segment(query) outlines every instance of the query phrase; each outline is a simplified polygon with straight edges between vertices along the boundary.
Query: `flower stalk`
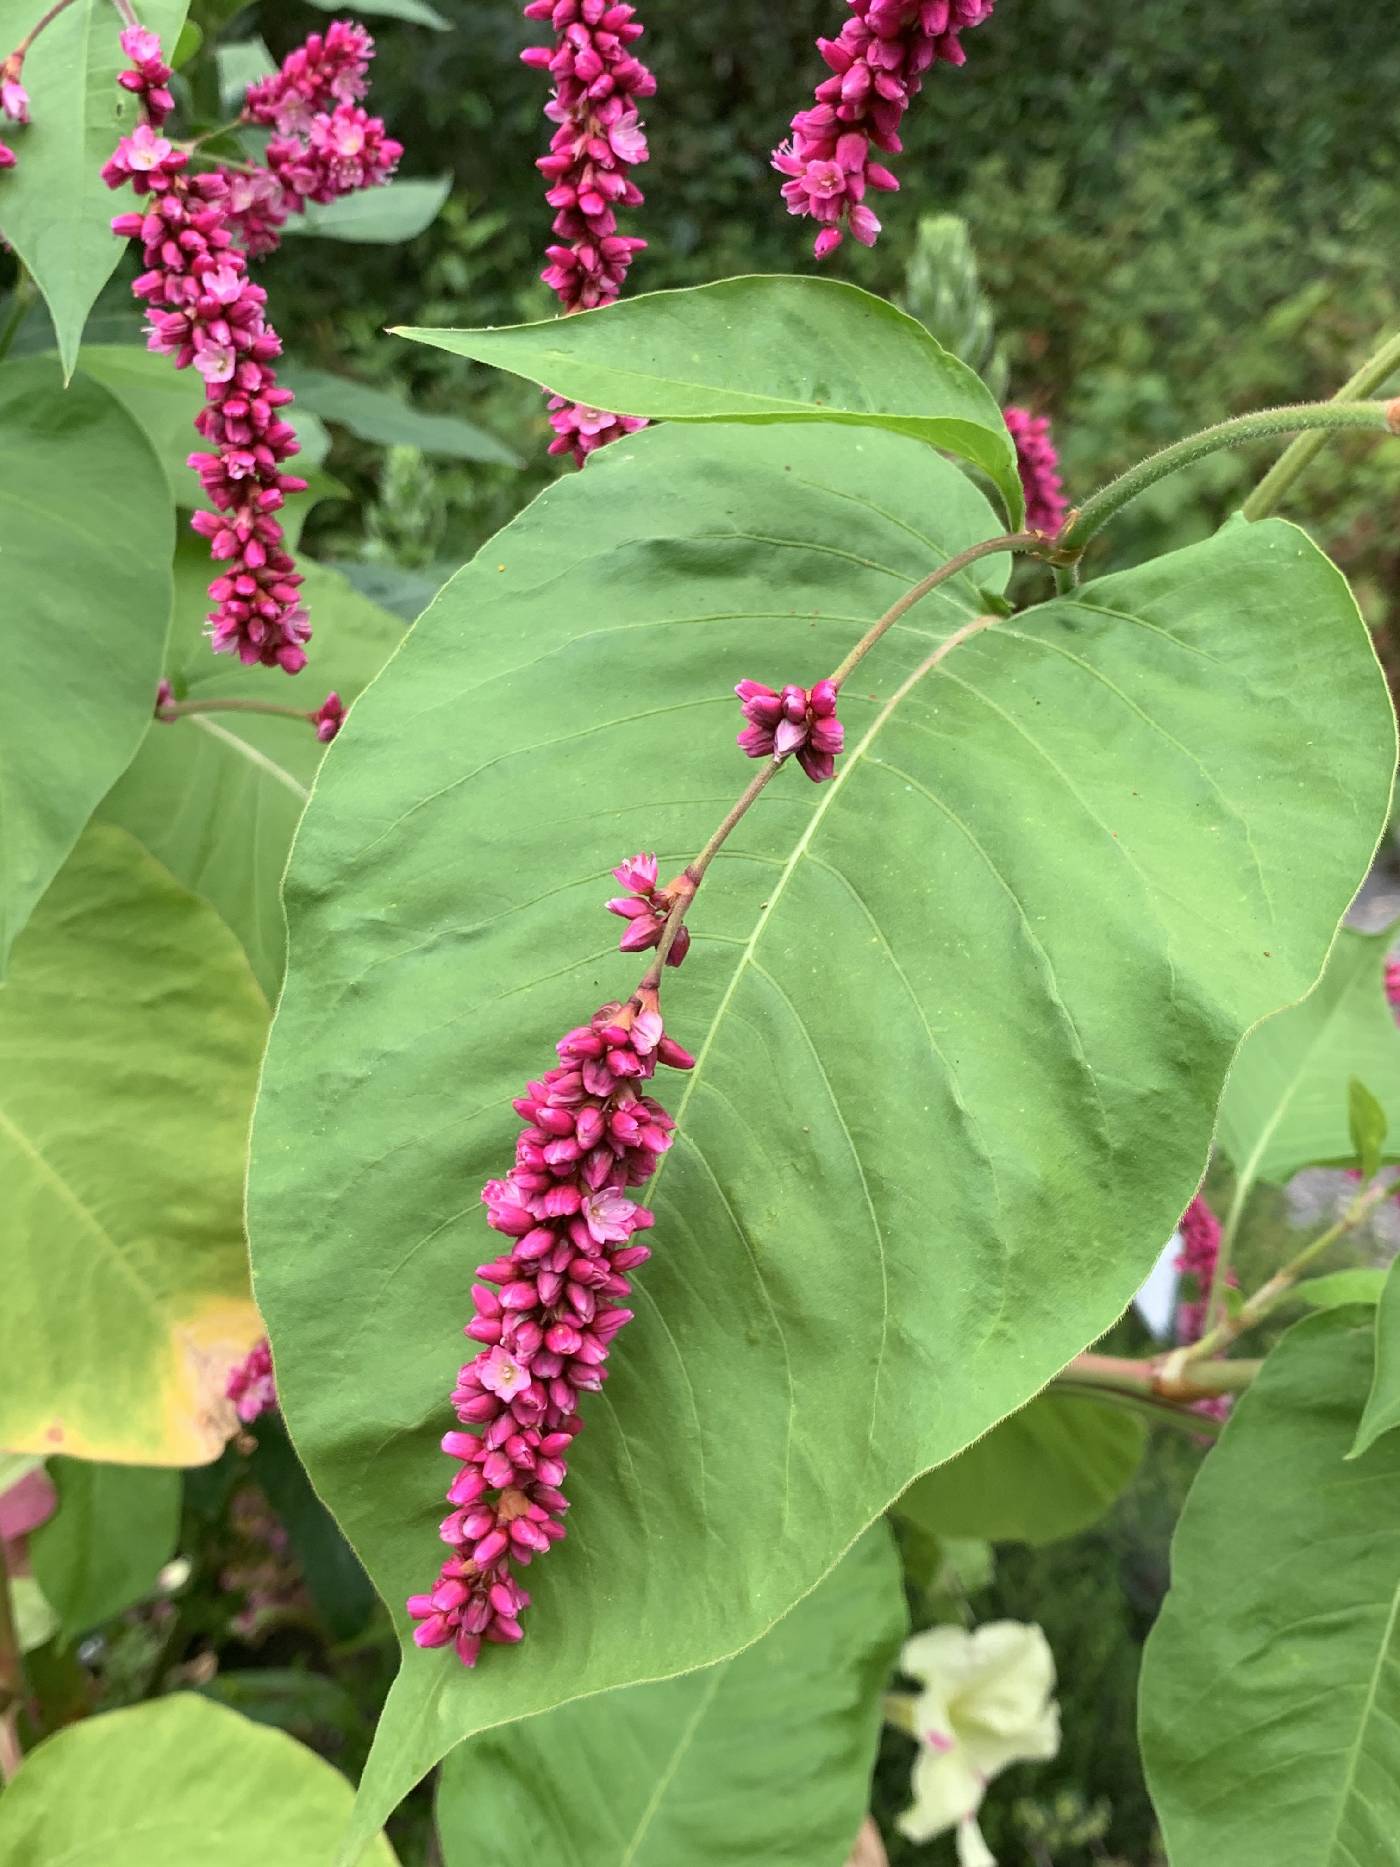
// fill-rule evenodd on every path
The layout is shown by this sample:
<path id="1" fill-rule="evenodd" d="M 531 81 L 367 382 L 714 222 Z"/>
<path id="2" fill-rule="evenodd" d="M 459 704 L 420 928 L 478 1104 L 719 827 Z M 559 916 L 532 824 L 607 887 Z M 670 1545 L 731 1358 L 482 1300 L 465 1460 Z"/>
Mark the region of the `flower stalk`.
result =
<path id="1" fill-rule="evenodd" d="M 1296 437 L 1245 501 L 1242 510 L 1244 518 L 1254 521 L 1268 516 L 1276 510 L 1298 479 L 1328 442 L 1328 430 L 1318 430 Z M 1334 402 L 1349 402 L 1373 396 L 1400 367 L 1400 330 L 1385 340 L 1338 391 Z"/>
<path id="2" fill-rule="evenodd" d="M 1071 518 L 1057 541 L 1055 561 L 1062 569 L 1062 585 L 1093 539 L 1123 508 L 1158 481 L 1220 450 L 1278 434 L 1329 433 L 1336 431 L 1400 432 L 1400 416 L 1394 403 L 1367 400 L 1337 401 L 1260 410 L 1213 425 L 1145 458 L 1091 497 Z"/>

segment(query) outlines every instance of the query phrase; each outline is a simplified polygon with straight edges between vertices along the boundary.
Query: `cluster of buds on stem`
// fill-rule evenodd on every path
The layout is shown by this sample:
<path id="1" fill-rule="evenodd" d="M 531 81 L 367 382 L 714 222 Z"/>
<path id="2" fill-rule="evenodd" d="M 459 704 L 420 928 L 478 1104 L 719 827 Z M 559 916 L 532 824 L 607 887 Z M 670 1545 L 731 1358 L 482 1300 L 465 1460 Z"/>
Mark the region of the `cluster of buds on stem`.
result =
<path id="1" fill-rule="evenodd" d="M 610 899 L 606 904 L 608 910 L 630 923 L 619 942 L 619 950 L 628 954 L 659 946 L 670 914 L 679 902 L 688 904 L 696 892 L 696 883 L 687 871 L 664 887 L 658 887 L 658 863 L 655 854 L 639 853 L 611 870 L 613 875 L 630 893 Z M 666 963 L 674 968 L 681 964 L 690 945 L 690 930 L 681 922 L 666 958 Z"/>
<path id="2" fill-rule="evenodd" d="M 275 1409 L 278 1403 L 269 1342 L 265 1336 L 255 1344 L 244 1359 L 230 1370 L 226 1384 L 226 1396 L 233 1404 L 240 1423 L 250 1424 L 265 1412 Z"/>
<path id="3" fill-rule="evenodd" d="M 1018 471 L 1026 501 L 1026 523 L 1029 528 L 1054 537 L 1063 526 L 1068 507 L 1059 470 L 1059 457 L 1052 440 L 1049 420 L 1017 405 L 1008 405 L 1002 413 L 1015 445 Z"/>
<path id="4" fill-rule="evenodd" d="M 446 1494 L 453 1508 L 440 1530 L 451 1551 L 431 1591 L 408 1600 L 420 1647 L 452 1645 L 465 1665 L 475 1665 L 483 1641 L 512 1644 L 522 1636 L 521 1615 L 530 1598 L 515 1573 L 563 1537 L 568 1448 L 582 1425 L 580 1397 L 603 1386 L 611 1341 L 631 1317 L 629 1274 L 651 1255 L 635 1236 L 653 1225 L 652 1213 L 627 1197 L 627 1189 L 647 1181 L 672 1141 L 673 1122 L 664 1109 L 642 1089 L 659 1064 L 689 1070 L 694 1060 L 665 1034 L 655 992 L 642 989 L 625 1005 L 609 1004 L 558 1042 L 559 1065 L 529 1084 L 513 1105 L 524 1123 L 511 1171 L 482 1189 L 489 1225 L 511 1242 L 501 1255 L 478 1267 L 468 1337 L 484 1346 L 461 1370 L 451 1399 L 465 1431 L 447 1433 L 442 1449 L 461 1464 Z"/>
<path id="5" fill-rule="evenodd" d="M 817 85 L 814 105 L 791 119 L 792 137 L 773 152 L 773 166 L 790 179 L 781 187 L 789 212 L 820 223 L 813 251 L 822 260 L 839 248 L 846 233 L 866 245 L 874 245 L 882 225 L 866 200 L 869 191 L 897 190 L 898 180 L 872 153 L 897 154 L 903 149 L 898 128 L 925 75 L 936 62 L 964 63 L 959 34 L 984 22 L 993 12 L 994 0 L 846 0 L 853 12 L 836 39 L 818 39 L 817 46 L 832 75 Z"/>
<path id="6" fill-rule="evenodd" d="M 844 749 L 844 728 L 836 716 L 838 690 L 833 680 L 820 680 L 809 690 L 790 684 L 778 691 L 747 678 L 735 687 L 747 725 L 737 736 L 737 742 L 749 757 L 782 760 L 793 755 L 812 782 L 824 782 L 833 776 L 835 759 Z"/>

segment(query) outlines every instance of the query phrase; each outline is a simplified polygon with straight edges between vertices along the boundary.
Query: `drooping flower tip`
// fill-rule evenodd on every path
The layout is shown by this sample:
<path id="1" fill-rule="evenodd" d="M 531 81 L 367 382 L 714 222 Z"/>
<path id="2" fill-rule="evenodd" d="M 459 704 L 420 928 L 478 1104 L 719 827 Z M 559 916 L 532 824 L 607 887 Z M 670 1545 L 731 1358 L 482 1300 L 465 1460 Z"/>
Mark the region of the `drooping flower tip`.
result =
<path id="1" fill-rule="evenodd" d="M 830 680 L 818 681 L 810 691 L 791 683 L 778 692 L 759 682 L 746 679 L 735 685 L 748 726 L 737 735 L 737 742 L 749 757 L 784 759 L 794 754 L 812 782 L 822 782 L 833 777 L 835 759 L 844 749 L 844 728 L 836 716 L 838 690 Z"/>
<path id="2" fill-rule="evenodd" d="M 244 1359 L 230 1370 L 225 1388 L 226 1396 L 233 1404 L 239 1420 L 247 1424 L 258 1418 L 262 1413 L 274 1409 L 278 1404 L 269 1342 L 265 1337 L 256 1342 Z"/>
<path id="3" fill-rule="evenodd" d="M 688 1068 L 692 1059 L 665 1035 L 654 994 L 639 994 L 626 1005 L 610 1004 L 558 1041 L 559 1064 L 529 1084 L 513 1104 L 523 1123 L 510 1172 L 482 1188 L 488 1223 L 506 1245 L 502 1253 L 479 1267 L 466 1334 L 479 1350 L 460 1370 L 451 1399 L 462 1429 L 445 1434 L 442 1451 L 458 1462 L 440 1532 L 451 1552 L 430 1592 L 408 1598 L 416 1643 L 424 1648 L 452 1645 L 464 1665 L 473 1666 L 484 1643 L 512 1644 L 522 1637 L 521 1615 L 531 1600 L 514 1575 L 565 1535 L 567 1453 L 583 1422 L 577 1410 L 582 1396 L 603 1386 L 612 1340 L 631 1318 L 629 1274 L 651 1255 L 636 1235 L 652 1227 L 652 1214 L 627 1195 L 647 1179 L 671 1144 L 674 1122 L 642 1088 L 661 1061 Z M 619 868 L 646 876 L 648 859 L 641 856 Z"/>
<path id="4" fill-rule="evenodd" d="M 1006 424 L 1015 445 L 1018 470 L 1026 500 L 1026 523 L 1029 528 L 1054 536 L 1061 529 L 1068 509 L 1059 468 L 1059 456 L 1051 438 L 1050 424 L 1047 417 L 1034 415 L 1027 409 L 1012 404 L 1003 411 Z"/>
<path id="5" fill-rule="evenodd" d="M 607 901 L 606 908 L 629 923 L 618 944 L 621 952 L 639 952 L 659 945 L 670 913 L 678 899 L 694 897 L 694 883 L 684 873 L 665 888 L 657 887 L 658 865 L 655 855 L 638 853 L 613 869 L 612 874 L 630 893 Z M 678 966 L 682 963 L 690 944 L 689 929 L 682 922 L 667 955 L 667 965 Z"/>
<path id="6" fill-rule="evenodd" d="M 327 744 L 336 737 L 345 718 L 346 710 L 337 693 L 333 689 L 319 708 L 309 716 L 315 728 L 317 740 Z"/>
<path id="7" fill-rule="evenodd" d="M 138 25 L 123 30 L 119 42 L 124 53 L 131 62 L 130 67 L 119 74 L 118 84 L 139 98 L 148 125 L 158 129 L 174 109 L 174 100 L 169 88 L 173 68 L 163 59 L 160 40 L 157 34 Z"/>
<path id="8" fill-rule="evenodd" d="M 548 452 L 554 455 L 572 454 L 578 466 L 582 467 L 591 453 L 610 442 L 649 426 L 647 419 L 618 415 L 569 401 L 561 396 L 551 396 L 548 403 L 550 424 L 556 436 L 549 444 Z"/>
<path id="9" fill-rule="evenodd" d="M 940 61 L 956 65 L 965 62 L 959 34 L 990 18 L 994 0 L 847 0 L 852 12 L 835 40 L 819 39 L 816 46 L 832 74 L 816 86 L 814 106 L 791 119 L 792 137 L 773 152 L 773 167 L 789 178 L 781 189 L 790 213 L 822 223 L 813 248 L 819 261 L 837 250 L 846 232 L 863 244 L 874 245 L 882 225 L 866 201 L 867 192 L 897 190 L 898 180 L 871 152 L 900 153 L 899 123 L 931 66 Z"/>

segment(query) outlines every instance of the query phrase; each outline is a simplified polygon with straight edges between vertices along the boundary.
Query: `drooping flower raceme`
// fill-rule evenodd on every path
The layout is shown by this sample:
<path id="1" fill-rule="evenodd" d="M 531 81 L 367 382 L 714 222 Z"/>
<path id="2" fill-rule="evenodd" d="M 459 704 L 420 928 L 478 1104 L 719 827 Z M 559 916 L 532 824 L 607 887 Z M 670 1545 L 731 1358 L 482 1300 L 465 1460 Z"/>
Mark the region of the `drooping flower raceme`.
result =
<path id="1" fill-rule="evenodd" d="M 1048 417 L 1034 415 L 1024 408 L 1012 404 L 1003 411 L 1005 422 L 1015 444 L 1018 470 L 1026 500 L 1026 523 L 1029 528 L 1054 535 L 1062 528 L 1068 507 L 1059 470 L 1059 457 L 1052 441 Z"/>
<path id="2" fill-rule="evenodd" d="M 277 247 L 284 222 L 312 202 L 326 204 L 352 192 L 389 181 L 402 155 L 402 144 L 387 135 L 383 119 L 370 116 L 358 103 L 368 90 L 368 70 L 375 42 L 362 26 L 336 20 L 324 34 L 314 33 L 285 59 L 278 71 L 248 87 L 243 115 L 246 122 L 273 130 L 265 152 L 266 167 L 251 174 L 229 170 L 230 206 L 244 250 L 252 257 L 262 257 Z"/>
<path id="3" fill-rule="evenodd" d="M 282 463 L 298 450 L 295 432 L 282 413 L 293 397 L 278 384 L 273 366 L 282 344 L 264 315 L 266 292 L 247 278 L 246 259 L 230 232 L 227 182 L 218 174 L 189 175 L 188 157 L 148 122 L 123 138 L 102 173 L 110 188 L 129 184 L 142 199 L 142 209 L 115 217 L 113 232 L 140 243 L 146 267 L 131 289 L 149 307 L 148 348 L 171 357 L 176 368 L 194 367 L 204 380 L 206 401 L 195 422 L 210 449 L 188 457 L 214 509 L 195 512 L 192 522 L 222 569 L 210 587 L 208 630 L 214 651 L 236 653 L 243 662 L 298 672 L 305 664 L 310 625 L 299 596 L 299 579 L 275 515 L 289 494 L 303 490 L 307 482 L 284 471 Z M 129 29 L 122 41 L 150 38 L 142 29 Z"/>
<path id="4" fill-rule="evenodd" d="M 782 759 L 793 754 L 812 782 L 822 782 L 833 777 L 835 757 L 844 749 L 844 728 L 835 715 L 839 691 L 829 679 L 817 682 L 810 691 L 795 685 L 787 685 L 779 692 L 747 678 L 735 687 L 748 726 L 737 735 L 737 742 L 750 758 L 771 757 Z"/>
<path id="5" fill-rule="evenodd" d="M 256 1342 L 245 1358 L 230 1370 L 225 1389 L 227 1398 L 233 1403 L 240 1421 L 247 1424 L 278 1405 L 269 1342 L 264 1338 Z"/>
<path id="6" fill-rule="evenodd" d="M 536 163 L 549 185 L 545 199 L 556 210 L 543 280 L 555 293 L 565 314 L 612 302 L 619 294 L 633 258 L 647 241 L 620 233 L 616 209 L 640 205 L 644 198 L 630 171 L 649 156 L 637 104 L 655 93 L 655 77 L 630 48 L 644 32 L 632 6 L 603 0 L 528 0 L 523 12 L 528 19 L 548 21 L 555 36 L 554 45 L 529 47 L 520 55 L 525 64 L 549 72 L 555 86 L 545 113 L 556 126 L 548 153 Z M 547 404 L 554 433 L 550 454 L 572 453 L 580 467 L 597 448 L 648 425 L 644 418 L 620 416 L 553 395 Z"/>
<path id="7" fill-rule="evenodd" d="M 846 0 L 852 12 L 835 40 L 818 39 L 818 49 L 833 74 L 816 86 L 815 105 L 792 118 L 792 137 L 773 152 L 773 167 L 790 178 L 781 189 L 790 213 L 811 218 L 821 224 L 813 250 L 821 260 L 839 247 L 846 232 L 865 245 L 873 245 L 882 225 L 867 201 L 868 192 L 898 189 L 898 181 L 873 153 L 898 154 L 902 148 L 898 126 L 929 69 L 937 62 L 964 63 L 959 34 L 989 18 L 995 0 Z"/>
<path id="8" fill-rule="evenodd" d="M 912 1777 L 913 1805 L 896 1819 L 899 1831 L 918 1844 L 954 1828 L 960 1867 L 997 1867 L 978 1827 L 977 1816 L 989 1782 L 1014 1762 L 1051 1759 L 1059 1748 L 1059 1711 L 1054 1698 L 1055 1662 L 1042 1630 L 1036 1625 L 1005 1621 L 987 1623 L 971 1631 L 955 1626 L 937 1626 L 915 1636 L 903 1648 L 899 1668 L 924 1686 L 918 1695 L 890 1695 L 886 1715 L 920 1742 Z"/>
<path id="9" fill-rule="evenodd" d="M 483 1346 L 462 1368 L 451 1400 L 464 1430 L 447 1433 L 442 1448 L 460 1464 L 446 1495 L 452 1507 L 439 1532 L 451 1551 L 431 1591 L 408 1600 L 419 1646 L 453 1645 L 463 1664 L 475 1665 L 483 1641 L 510 1644 L 522 1638 L 521 1615 L 530 1598 L 515 1573 L 562 1537 L 568 1448 L 584 1423 L 577 1409 L 582 1395 L 602 1387 L 611 1340 L 630 1318 L 628 1274 L 651 1255 L 635 1236 L 652 1225 L 652 1214 L 626 1194 L 649 1178 L 671 1142 L 673 1122 L 643 1088 L 659 1064 L 689 1070 L 694 1060 L 665 1034 L 655 993 L 642 990 L 625 1005 L 610 1004 L 556 1045 L 561 1063 L 530 1084 L 513 1105 L 524 1122 L 510 1173 L 482 1189 L 489 1224 L 509 1242 L 501 1255 L 479 1267 L 468 1337 Z"/>
<path id="10" fill-rule="evenodd" d="M 625 952 L 642 951 L 659 945 L 670 911 L 682 894 L 688 900 L 694 897 L 695 884 L 684 874 L 666 888 L 658 888 L 658 863 L 654 854 L 638 853 L 613 869 L 612 874 L 629 891 L 627 895 L 610 899 L 606 904 L 609 911 L 628 921 L 629 925 L 619 941 L 619 950 Z M 690 931 L 682 921 L 667 955 L 667 965 L 680 966 L 690 945 Z"/>

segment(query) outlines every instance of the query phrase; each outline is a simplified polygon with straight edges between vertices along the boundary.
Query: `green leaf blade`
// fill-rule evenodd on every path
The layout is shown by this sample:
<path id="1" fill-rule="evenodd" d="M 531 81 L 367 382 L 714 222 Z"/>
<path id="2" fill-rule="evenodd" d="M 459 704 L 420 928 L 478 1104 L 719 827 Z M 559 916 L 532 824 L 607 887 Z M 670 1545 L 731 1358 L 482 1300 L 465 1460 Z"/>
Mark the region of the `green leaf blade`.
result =
<path id="1" fill-rule="evenodd" d="M 710 1867 L 767 1867 L 784 1858 L 812 1867 L 843 1867 L 868 1799 L 885 1685 L 907 1625 L 899 1567 L 887 1527 L 876 1523 L 823 1582 L 763 1639 L 733 1659 L 701 1672 L 586 1699 L 458 1746 L 445 1763 L 436 1808 L 446 1867 L 473 1867 L 484 1834 L 507 1834 L 542 1860 L 582 1867 Z"/>
<path id="2" fill-rule="evenodd" d="M 58 1495 L 57 1513 L 32 1534 L 30 1552 L 34 1575 L 71 1641 L 153 1593 L 159 1572 L 175 1552 L 180 1524 L 181 1476 L 169 1468 L 108 1465 L 55 1457 L 48 1467 Z"/>
<path id="3" fill-rule="evenodd" d="M 945 350 L 911 317 L 866 292 L 838 280 L 756 276 L 640 296 L 570 317 L 500 329 L 464 330 L 399 329 L 395 334 L 511 371 L 579 402 L 625 414 L 677 421 L 762 423 L 810 420 L 882 427 L 957 453 L 983 469 L 998 487 L 1014 525 L 1020 522 L 1023 500 L 1012 444 L 994 399 L 972 371 Z"/>
<path id="4" fill-rule="evenodd" d="M 227 1372 L 262 1330 L 248 1293 L 242 1217 L 242 1157 L 268 1011 L 240 950 L 212 911 L 182 890 L 121 830 L 90 827 L 16 946 L 13 974 L 0 997 L 0 1176 L 8 1192 L 0 1232 L 8 1286 L 0 1314 L 0 1443 L 17 1450 L 143 1465 L 197 1465 L 217 1456 L 235 1424 L 223 1391 Z"/>
<path id="5" fill-rule="evenodd" d="M 54 1734 L 29 1756 L 0 1801 L 0 1859 L 9 1867 L 96 1858 L 111 1867 L 244 1867 L 252 1859 L 264 1867 L 302 1867 L 329 1861 L 350 1809 L 352 1788 L 335 1768 L 295 1740 L 198 1695 L 184 1692 L 82 1721 Z M 364 1867 L 397 1867 L 388 1839 L 376 1835 L 364 1856 Z"/>
<path id="6" fill-rule="evenodd" d="M 7 364 L 0 387 L 0 569 L 12 628 L 24 627 L 24 641 L 10 657 L 0 747 L 0 975 L 11 944 L 70 851 L 99 800 L 133 758 L 151 717 L 170 615 L 173 517 L 156 460 L 138 428 L 104 389 L 83 379 L 63 391 L 52 363 L 40 359 Z M 60 696 L 62 730 L 54 730 Z"/>
<path id="7" fill-rule="evenodd" d="M 283 235 L 333 239 L 362 244 L 397 244 L 415 237 L 431 225 L 452 192 L 453 180 L 451 173 L 432 178 L 399 178 L 377 187 L 365 189 L 327 204 L 312 203 L 286 223 Z"/>
<path id="8" fill-rule="evenodd" d="M 1351 1867 L 1396 1861 L 1400 1805 L 1400 1438 L 1383 1438 L 1360 1461 L 1345 1462 L 1370 1377 L 1371 1346 L 1365 1311 L 1336 1309 L 1298 1323 L 1272 1354 L 1197 1476 L 1174 1540 L 1171 1589 L 1146 1648 L 1141 1691 L 1141 1734 L 1148 1781 L 1175 1867 Z"/>
<path id="9" fill-rule="evenodd" d="M 1377 842 L 1388 803 L 1394 721 L 1361 621 L 1339 576 L 1292 526 L 1235 532 L 980 632 L 893 709 L 889 700 L 939 643 L 980 611 L 984 565 L 913 607 L 843 699 L 849 749 L 831 785 L 773 784 L 707 875 L 689 959 L 666 995 L 670 1023 L 699 1066 L 661 1091 L 680 1136 L 650 1190 L 658 1249 L 570 1470 L 574 1536 L 532 1572 L 530 1635 L 469 1677 L 438 1654 L 407 1650 L 364 1782 L 361 1822 L 376 1822 L 455 1739 L 592 1691 L 683 1671 L 742 1650 L 808 1591 L 892 1498 L 1025 1402 L 1120 1313 L 1197 1185 L 1227 1064 L 1245 1029 L 1308 988 Z M 610 866 L 635 846 L 656 847 L 668 874 L 695 853 L 748 773 L 732 750 L 735 678 L 817 679 L 896 595 L 988 528 L 987 502 L 935 452 L 898 435 L 792 426 L 656 429 L 617 444 L 538 500 L 439 595 L 355 713 L 359 758 L 326 764 L 287 878 L 293 957 L 264 1072 L 249 1190 L 256 1286 L 275 1344 L 286 1420 L 310 1473 L 391 1605 L 422 1586 L 435 1567 L 445 1393 L 462 1349 L 440 1294 L 483 1254 L 475 1189 L 511 1155 L 510 1099 L 563 1031 L 637 979 L 601 916 Z M 395 1348 L 372 1392 L 348 1401 L 334 1374 L 368 1342 L 369 1321 Z M 331 1289 L 311 1270 L 332 1247 L 342 1272 Z M 1310 761 L 1280 809 L 1280 771 Z"/>

